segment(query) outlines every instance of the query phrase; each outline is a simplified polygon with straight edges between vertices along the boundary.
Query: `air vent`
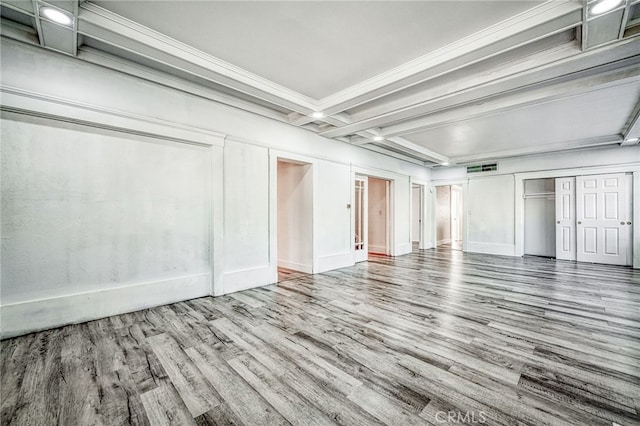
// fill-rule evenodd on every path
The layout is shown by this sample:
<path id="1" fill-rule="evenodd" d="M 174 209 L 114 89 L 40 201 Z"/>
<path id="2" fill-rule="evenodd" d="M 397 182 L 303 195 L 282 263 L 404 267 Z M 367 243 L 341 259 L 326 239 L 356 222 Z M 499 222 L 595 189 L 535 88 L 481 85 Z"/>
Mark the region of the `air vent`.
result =
<path id="1" fill-rule="evenodd" d="M 497 163 L 489 163 L 491 164 L 487 164 L 473 165 L 467 166 L 467 173 L 473 173 L 484 172 L 497 171 Z"/>

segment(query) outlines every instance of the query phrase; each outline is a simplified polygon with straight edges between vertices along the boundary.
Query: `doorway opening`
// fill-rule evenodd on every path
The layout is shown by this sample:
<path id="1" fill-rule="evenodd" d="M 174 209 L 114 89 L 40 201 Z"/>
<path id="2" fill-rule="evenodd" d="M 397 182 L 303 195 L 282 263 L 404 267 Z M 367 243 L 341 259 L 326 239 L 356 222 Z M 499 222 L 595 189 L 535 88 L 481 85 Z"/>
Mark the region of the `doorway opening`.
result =
<path id="1" fill-rule="evenodd" d="M 278 282 L 313 273 L 313 176 L 311 164 L 282 159 L 278 159 L 277 166 L 277 250 Z"/>
<path id="2" fill-rule="evenodd" d="M 390 252 L 390 198 L 391 182 L 388 180 L 365 176 L 356 176 L 355 183 L 354 205 L 355 227 L 355 262 L 367 261 L 370 256 L 388 256 Z"/>
<path id="3" fill-rule="evenodd" d="M 543 178 L 539 179 L 528 179 L 524 181 L 524 203 L 525 225 L 525 254 L 546 257 L 556 257 L 555 212 L 556 206 L 555 179 L 551 178 Z"/>
<path id="4" fill-rule="evenodd" d="M 412 218 L 411 229 L 412 251 L 415 251 L 424 248 L 424 244 L 423 240 L 424 236 L 424 185 L 412 184 Z"/>
<path id="5" fill-rule="evenodd" d="M 461 185 L 445 185 L 436 187 L 436 245 L 448 245 L 454 250 L 463 250 L 463 190 Z"/>

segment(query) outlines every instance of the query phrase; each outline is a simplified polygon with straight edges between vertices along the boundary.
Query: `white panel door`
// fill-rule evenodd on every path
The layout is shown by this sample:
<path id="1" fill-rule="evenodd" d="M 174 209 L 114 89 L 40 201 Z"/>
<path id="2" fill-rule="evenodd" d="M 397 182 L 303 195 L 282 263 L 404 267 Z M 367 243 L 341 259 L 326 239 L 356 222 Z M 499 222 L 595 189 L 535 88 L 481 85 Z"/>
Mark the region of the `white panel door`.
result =
<path id="1" fill-rule="evenodd" d="M 555 182 L 556 232 L 556 258 L 563 260 L 576 260 L 576 218 L 575 209 L 576 203 L 575 199 L 576 195 L 575 185 L 576 177 L 566 177 L 564 178 L 556 178 Z"/>
<path id="2" fill-rule="evenodd" d="M 632 258 L 631 248 L 632 230 L 631 194 L 632 184 L 631 176 L 623 174 L 610 174 L 606 175 L 581 176 L 576 178 L 577 257 L 577 261 L 622 265 L 630 265 Z"/>
<path id="3" fill-rule="evenodd" d="M 354 204 L 355 226 L 355 262 L 360 262 L 368 260 L 368 177 L 356 176 L 355 183 Z"/>

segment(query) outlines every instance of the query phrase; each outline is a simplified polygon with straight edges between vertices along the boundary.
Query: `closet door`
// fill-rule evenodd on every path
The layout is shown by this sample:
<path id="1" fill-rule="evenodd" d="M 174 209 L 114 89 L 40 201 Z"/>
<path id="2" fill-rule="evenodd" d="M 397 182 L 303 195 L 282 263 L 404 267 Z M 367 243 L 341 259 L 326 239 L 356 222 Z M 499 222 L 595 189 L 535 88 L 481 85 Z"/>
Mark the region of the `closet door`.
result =
<path id="1" fill-rule="evenodd" d="M 609 174 L 605 175 L 581 176 L 576 178 L 577 261 L 622 265 L 630 265 L 632 260 L 632 225 L 631 221 L 632 215 L 631 208 L 632 180 L 630 175 L 620 174 Z"/>
<path id="2" fill-rule="evenodd" d="M 575 212 L 576 200 L 575 177 L 567 177 L 565 178 L 556 178 L 555 185 L 556 229 L 556 258 L 563 260 L 576 260 L 576 216 Z"/>

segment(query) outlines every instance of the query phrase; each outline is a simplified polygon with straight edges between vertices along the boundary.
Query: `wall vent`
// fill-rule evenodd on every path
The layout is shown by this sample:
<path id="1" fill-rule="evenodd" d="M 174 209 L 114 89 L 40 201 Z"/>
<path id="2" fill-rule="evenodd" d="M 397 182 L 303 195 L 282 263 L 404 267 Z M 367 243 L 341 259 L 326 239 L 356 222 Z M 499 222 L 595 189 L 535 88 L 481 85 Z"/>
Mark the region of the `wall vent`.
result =
<path id="1" fill-rule="evenodd" d="M 473 165 L 467 166 L 467 173 L 473 173 L 484 172 L 497 171 L 498 167 L 497 168 L 497 163 L 490 163 L 488 164 L 483 164 Z"/>

